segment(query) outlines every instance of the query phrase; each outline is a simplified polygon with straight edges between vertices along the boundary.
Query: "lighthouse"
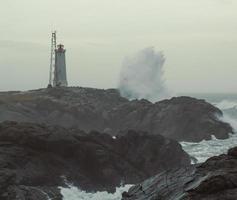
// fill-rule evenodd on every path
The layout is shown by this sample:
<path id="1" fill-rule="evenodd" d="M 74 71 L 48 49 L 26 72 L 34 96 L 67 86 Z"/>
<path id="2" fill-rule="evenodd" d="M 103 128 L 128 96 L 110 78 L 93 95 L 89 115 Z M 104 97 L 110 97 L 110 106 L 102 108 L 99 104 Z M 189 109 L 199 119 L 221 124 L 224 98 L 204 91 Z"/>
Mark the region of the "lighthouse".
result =
<path id="1" fill-rule="evenodd" d="M 65 53 L 66 55 L 66 49 L 65 49 L 63 44 L 61 44 L 57 45 L 57 41 L 56 32 L 54 32 L 52 33 L 51 46 L 51 54 L 50 67 L 50 71 L 49 82 L 48 87 L 67 87 L 68 85 L 67 81 L 66 64 L 66 58 Z"/>
<path id="2" fill-rule="evenodd" d="M 55 61 L 54 78 L 53 85 L 54 87 L 58 87 L 62 86 L 67 87 L 68 83 L 67 84 L 66 67 L 66 61 L 65 54 L 66 50 L 64 49 L 64 45 L 60 44 L 57 47 L 56 51 L 55 49 Z"/>

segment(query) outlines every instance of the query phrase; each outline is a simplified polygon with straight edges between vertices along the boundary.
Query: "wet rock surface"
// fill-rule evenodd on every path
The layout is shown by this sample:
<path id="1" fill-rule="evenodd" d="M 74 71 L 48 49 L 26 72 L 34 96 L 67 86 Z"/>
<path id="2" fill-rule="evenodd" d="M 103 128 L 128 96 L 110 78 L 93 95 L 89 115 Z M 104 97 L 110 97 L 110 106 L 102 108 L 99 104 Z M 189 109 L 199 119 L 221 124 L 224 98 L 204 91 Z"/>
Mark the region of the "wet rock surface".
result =
<path id="1" fill-rule="evenodd" d="M 227 155 L 222 155 L 213 157 L 209 159 L 203 164 L 195 165 L 183 168 L 175 168 L 159 174 L 133 187 L 127 192 L 123 193 L 123 200 L 192 200 L 236 200 L 237 198 L 237 146 L 236 148 L 230 149 Z"/>
<path id="2" fill-rule="evenodd" d="M 125 135 L 114 138 L 107 134 L 102 134 L 95 131 L 88 134 L 77 129 L 66 129 L 62 127 L 42 125 L 30 123 L 10 122 L 5 122 L 0 124 L 0 199 L 7 200 L 19 199 L 20 200 L 26 199 L 30 200 L 60 199 L 62 198 L 58 186 L 66 186 L 66 180 L 83 189 L 89 191 L 107 190 L 112 192 L 122 182 L 130 184 L 134 184 L 142 181 L 166 169 L 190 165 L 190 158 L 182 149 L 180 144 L 173 140 L 167 139 L 160 135 L 151 135 L 147 133 L 134 131 L 128 131 Z"/>
<path id="3" fill-rule="evenodd" d="M 212 105 L 204 101 L 189 97 L 178 97 L 158 102 L 154 104 L 146 100 L 136 100 L 130 101 L 120 96 L 119 91 L 115 89 L 104 90 L 88 88 L 73 87 L 69 88 L 59 88 L 43 89 L 25 92 L 4 92 L 0 93 L 0 121 L 9 120 L 23 122 L 44 123 L 50 125 L 58 125 L 67 128 L 78 128 L 87 132 L 93 130 L 104 132 L 114 135 L 126 133 L 130 129 L 142 131 L 146 131 L 153 134 L 159 134 L 180 141 L 187 141 L 198 142 L 204 139 L 207 140 L 211 139 L 211 135 L 215 135 L 216 138 L 221 139 L 228 138 L 228 134 L 233 132 L 229 124 L 222 122 L 217 118 L 223 115 L 220 110 Z"/>

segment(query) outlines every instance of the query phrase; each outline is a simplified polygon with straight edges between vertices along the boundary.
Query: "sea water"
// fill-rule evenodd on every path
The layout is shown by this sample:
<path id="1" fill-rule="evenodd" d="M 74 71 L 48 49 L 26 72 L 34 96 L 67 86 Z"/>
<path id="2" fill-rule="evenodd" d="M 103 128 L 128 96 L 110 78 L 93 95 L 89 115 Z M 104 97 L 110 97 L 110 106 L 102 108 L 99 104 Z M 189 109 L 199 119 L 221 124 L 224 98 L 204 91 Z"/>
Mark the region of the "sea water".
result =
<path id="1" fill-rule="evenodd" d="M 222 110 L 224 114 L 223 118 L 220 120 L 230 123 L 236 133 L 230 135 L 230 138 L 223 140 L 216 139 L 213 135 L 212 140 L 206 141 L 204 140 L 198 143 L 185 142 L 181 142 L 183 149 L 192 156 L 196 158 L 199 163 L 206 161 L 210 157 L 226 153 L 228 149 L 237 145 L 237 94 L 185 94 L 188 96 L 192 96 L 200 99 L 204 99 Z M 106 192 L 87 193 L 71 185 L 67 188 L 60 188 L 64 200 L 121 200 L 122 193 L 128 190 L 132 185 L 128 185 L 117 188 L 115 194 L 110 194 Z"/>

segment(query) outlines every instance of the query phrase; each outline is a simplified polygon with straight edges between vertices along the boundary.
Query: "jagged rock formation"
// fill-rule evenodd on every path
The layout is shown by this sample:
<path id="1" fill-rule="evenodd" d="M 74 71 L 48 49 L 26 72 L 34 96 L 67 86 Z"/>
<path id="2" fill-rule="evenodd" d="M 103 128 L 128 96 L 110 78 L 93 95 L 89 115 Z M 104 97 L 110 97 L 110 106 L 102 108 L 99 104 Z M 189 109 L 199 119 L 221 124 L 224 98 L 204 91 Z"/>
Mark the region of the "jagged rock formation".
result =
<path id="1" fill-rule="evenodd" d="M 116 89 L 103 90 L 87 88 L 52 88 L 50 89 L 44 89 L 25 92 L 10 92 L 0 93 L 0 121 L 10 120 L 15 121 L 24 122 L 43 123 L 51 125 L 57 125 L 69 128 L 78 128 L 87 132 L 93 130 L 104 132 L 115 135 L 125 132 L 130 129 L 142 131 L 146 131 L 153 134 L 159 134 L 180 141 L 189 141 L 198 142 L 204 139 L 211 139 L 211 135 L 215 135 L 217 138 L 222 139 L 228 138 L 228 134 L 232 132 L 232 128 L 227 124 L 221 121 L 217 118 L 223 114 L 219 109 L 204 101 L 188 97 L 179 97 L 168 100 L 161 101 L 154 104 L 146 100 L 139 100 L 130 101 L 121 97 Z"/>
<path id="2" fill-rule="evenodd" d="M 123 193 L 123 200 L 183 200 L 236 200 L 237 198 L 237 146 L 236 148 L 230 149 L 227 155 L 222 155 L 210 158 L 204 163 L 196 166 L 192 166 L 184 168 L 176 168 L 159 174 L 149 179 L 138 185 L 131 188 L 127 194 L 127 192 Z"/>
<path id="3" fill-rule="evenodd" d="M 159 135 L 151 135 L 147 133 L 130 131 L 123 136 L 118 136 L 116 139 L 107 134 L 101 134 L 97 132 L 92 132 L 87 134 L 77 129 L 66 129 L 61 127 L 47 126 L 29 123 L 5 122 L 0 124 L 0 199 L 5 200 L 26 199 L 33 200 L 45 200 L 49 197 L 56 200 L 62 198 L 59 191 L 58 186 L 65 186 L 65 179 L 76 186 L 89 191 L 106 190 L 111 191 L 122 182 L 130 184 L 134 184 L 169 168 L 186 166 L 190 165 L 190 158 L 182 149 L 180 144 L 173 140 L 167 139 Z"/>

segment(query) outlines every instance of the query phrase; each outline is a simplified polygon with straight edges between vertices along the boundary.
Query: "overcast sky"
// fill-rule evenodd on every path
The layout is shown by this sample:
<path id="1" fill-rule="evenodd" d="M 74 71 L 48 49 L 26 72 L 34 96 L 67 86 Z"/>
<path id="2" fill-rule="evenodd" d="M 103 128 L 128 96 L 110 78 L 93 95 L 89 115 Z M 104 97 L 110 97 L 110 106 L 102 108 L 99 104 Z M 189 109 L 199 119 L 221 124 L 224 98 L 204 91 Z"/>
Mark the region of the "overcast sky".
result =
<path id="1" fill-rule="evenodd" d="M 231 0 L 0 0 L 1 5 L 0 10 L 0 90 L 24 90 L 43 87 L 47 86 L 49 70 L 50 35 L 52 30 L 58 30 L 59 42 L 64 43 L 67 49 L 67 59 L 68 81 L 70 85 L 104 88 L 117 87 L 122 61 L 124 57 L 144 48 L 151 46 L 163 51 L 166 57 L 165 70 L 165 77 L 168 87 L 177 92 L 237 92 L 237 0 Z"/>

